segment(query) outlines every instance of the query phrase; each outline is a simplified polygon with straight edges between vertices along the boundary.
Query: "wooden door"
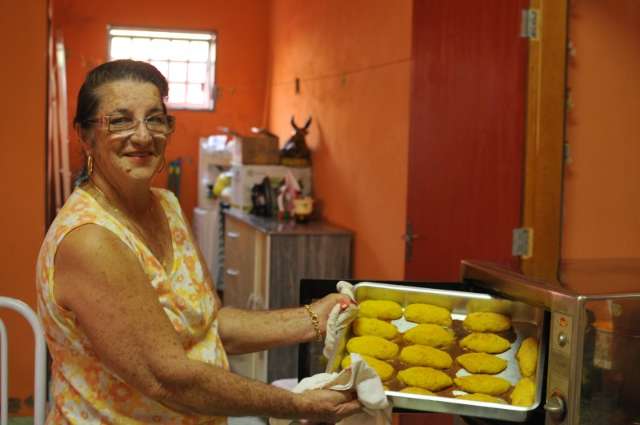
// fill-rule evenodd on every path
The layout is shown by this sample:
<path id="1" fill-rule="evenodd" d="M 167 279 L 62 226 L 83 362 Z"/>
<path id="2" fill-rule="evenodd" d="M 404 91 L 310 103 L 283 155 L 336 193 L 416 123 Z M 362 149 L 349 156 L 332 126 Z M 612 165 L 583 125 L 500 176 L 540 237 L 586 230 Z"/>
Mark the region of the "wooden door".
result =
<path id="1" fill-rule="evenodd" d="M 412 257 L 406 261 L 405 278 L 419 280 L 458 280 L 460 259 L 483 259 L 518 266 L 518 260 L 511 255 L 512 230 L 520 226 L 522 197 L 525 130 L 525 103 L 528 41 L 520 36 L 522 9 L 527 8 L 528 0 L 416 0 L 414 5 L 410 148 L 407 219 L 417 237 L 413 241 Z"/>
<path id="2" fill-rule="evenodd" d="M 405 279 L 444 281 L 458 280 L 460 259 L 487 259 L 518 267 L 518 260 L 511 255 L 512 232 L 521 222 L 525 129 L 525 108 L 527 53 L 527 40 L 520 37 L 521 10 L 527 7 L 528 0 L 486 0 L 481 2 L 457 0 L 415 0 L 414 4 L 411 120 L 407 221 L 416 237 L 413 241 L 411 257 L 406 260 Z M 398 422 L 402 425 L 424 424 L 437 425 L 453 424 L 453 415 L 400 415 Z"/>

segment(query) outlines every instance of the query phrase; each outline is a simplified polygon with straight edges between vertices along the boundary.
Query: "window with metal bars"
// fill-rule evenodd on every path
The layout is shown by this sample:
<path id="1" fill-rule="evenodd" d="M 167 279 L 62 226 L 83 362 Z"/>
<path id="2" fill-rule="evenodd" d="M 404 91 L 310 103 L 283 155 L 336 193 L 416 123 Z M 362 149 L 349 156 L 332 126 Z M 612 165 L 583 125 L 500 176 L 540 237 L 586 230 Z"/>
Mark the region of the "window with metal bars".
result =
<path id="1" fill-rule="evenodd" d="M 178 31 L 115 27 L 109 27 L 108 31 L 109 43 L 109 60 L 122 59 L 130 59 L 146 61 L 155 66 L 167 79 L 169 83 L 169 95 L 167 105 L 170 109 L 213 110 L 215 102 L 215 73 L 216 51 L 216 34 L 212 32 Z"/>

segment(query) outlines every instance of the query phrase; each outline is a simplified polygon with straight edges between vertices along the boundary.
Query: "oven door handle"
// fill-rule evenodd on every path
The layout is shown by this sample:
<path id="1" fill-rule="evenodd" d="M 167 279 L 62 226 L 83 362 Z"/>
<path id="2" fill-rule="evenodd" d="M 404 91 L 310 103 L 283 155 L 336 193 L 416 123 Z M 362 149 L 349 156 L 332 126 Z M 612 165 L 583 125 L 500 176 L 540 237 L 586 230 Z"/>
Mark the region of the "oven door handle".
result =
<path id="1" fill-rule="evenodd" d="M 549 415 L 553 420 L 558 422 L 562 421 L 565 415 L 566 411 L 566 405 L 563 398 L 557 394 L 554 394 L 547 400 L 544 406 L 544 409 Z"/>

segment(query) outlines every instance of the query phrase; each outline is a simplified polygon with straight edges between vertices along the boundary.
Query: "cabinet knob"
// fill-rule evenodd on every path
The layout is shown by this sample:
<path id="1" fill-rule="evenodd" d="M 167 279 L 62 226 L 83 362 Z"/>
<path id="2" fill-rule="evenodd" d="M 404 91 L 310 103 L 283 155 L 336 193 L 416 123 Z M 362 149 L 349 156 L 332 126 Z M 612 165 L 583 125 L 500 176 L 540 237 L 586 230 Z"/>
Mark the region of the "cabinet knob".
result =
<path id="1" fill-rule="evenodd" d="M 227 234 L 228 237 L 232 239 L 238 239 L 240 235 L 239 234 L 238 232 L 228 231 Z"/>
<path id="2" fill-rule="evenodd" d="M 235 269 L 227 269 L 226 272 L 227 275 L 232 276 L 238 276 L 239 274 L 239 270 Z"/>
<path id="3" fill-rule="evenodd" d="M 264 301 L 262 299 L 259 295 L 255 293 L 251 293 L 247 300 L 246 309 L 249 310 L 261 310 L 265 309 Z"/>

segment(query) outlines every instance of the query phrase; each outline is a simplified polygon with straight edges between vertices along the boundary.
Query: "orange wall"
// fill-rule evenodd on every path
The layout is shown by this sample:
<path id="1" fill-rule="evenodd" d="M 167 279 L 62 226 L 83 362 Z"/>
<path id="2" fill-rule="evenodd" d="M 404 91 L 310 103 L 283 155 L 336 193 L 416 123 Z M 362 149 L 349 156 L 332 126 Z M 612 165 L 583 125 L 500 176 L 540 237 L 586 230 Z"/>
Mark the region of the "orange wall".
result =
<path id="1" fill-rule="evenodd" d="M 218 41 L 216 80 L 222 91 L 214 112 L 174 111 L 177 118 L 177 129 L 168 148 L 167 161 L 183 157 L 183 171 L 180 200 L 187 216 L 191 216 L 193 208 L 197 202 L 197 189 L 198 137 L 217 133 L 218 126 L 225 126 L 246 133 L 251 125 L 261 125 L 263 118 L 268 45 L 268 2 L 263 0 L 183 0 L 179 2 L 172 0 L 157 0 L 153 2 L 118 0 L 103 2 L 80 0 L 52 0 L 55 6 L 54 19 L 56 26 L 63 33 L 67 54 L 69 106 L 69 119 L 74 119 L 77 93 L 87 72 L 107 59 L 107 25 L 150 27 L 178 29 L 211 30 L 218 32 Z M 82 157 L 77 137 L 73 133 L 71 151 L 72 169 L 77 172 L 81 166 Z M 157 185 L 166 186 L 166 175 L 158 178 Z"/>
<path id="2" fill-rule="evenodd" d="M 324 205 L 324 217 L 329 221 L 355 231 L 354 274 L 356 278 L 402 279 L 404 270 L 404 246 L 401 239 L 406 218 L 406 203 L 412 2 L 408 0 L 397 1 L 371 0 L 305 2 L 304 7 L 294 0 L 274 0 L 272 4 L 271 27 L 270 112 L 269 127 L 279 135 L 282 143 L 291 135 L 290 118 L 293 113 L 299 125 L 311 114 L 313 121 L 307 141 L 313 151 L 314 192 Z M 299 96 L 294 93 L 294 78 L 301 80 Z"/>
<path id="3" fill-rule="evenodd" d="M 0 91 L 4 100 L 0 103 L 0 143 L 2 151 L 0 155 L 0 196 L 2 204 L 0 211 L 0 221 L 3 225 L 0 247 L 0 256 L 2 263 L 0 270 L 0 295 L 22 299 L 35 309 L 35 262 L 44 233 L 45 218 L 44 205 L 44 185 L 46 101 L 46 72 L 47 0 L 31 0 L 24 2 L 4 2 L 0 16 L 0 38 L 8 42 L 3 43 L 2 64 L 0 68 Z M 0 315 L 7 328 L 9 336 L 10 382 L 9 396 L 23 400 L 32 394 L 33 372 L 33 336 L 30 326 L 16 314 L 4 311 Z"/>
<path id="4" fill-rule="evenodd" d="M 400 237 L 404 233 L 408 131 L 411 18 L 411 0 L 389 3 L 381 0 L 340 2 L 336 0 L 306 4 L 304 8 L 292 0 L 246 0 L 233 2 L 198 0 L 184 0 L 179 8 L 170 0 L 155 2 L 153 8 L 122 0 L 105 3 L 88 2 L 81 0 L 54 0 L 56 26 L 62 30 L 68 52 L 70 119 L 75 111 L 75 97 L 86 71 L 106 58 L 106 24 L 217 30 L 219 37 L 217 80 L 223 91 L 215 112 L 177 112 L 178 127 L 168 152 L 168 160 L 181 156 L 192 160 L 184 165 L 181 202 L 189 216 L 196 202 L 197 138 L 212 133 L 222 124 L 245 132 L 249 126 L 263 123 L 267 74 L 270 62 L 270 126 L 284 141 L 290 135 L 289 118 L 293 112 L 302 122 L 309 113 L 315 117 L 308 140 L 314 152 L 315 192 L 324 203 L 325 218 L 356 231 L 355 272 L 359 277 L 402 278 L 404 247 Z M 71 154 L 74 171 L 80 168 L 81 154 L 74 135 Z M 302 94 L 293 95 L 293 80 L 296 76 L 302 79 Z M 271 62 L 268 56 L 271 30 Z"/>
<path id="5" fill-rule="evenodd" d="M 562 258 L 589 258 L 640 257 L 640 119 L 640 3 L 636 0 L 575 0 L 571 2 L 570 35 L 576 49 L 576 56 L 570 62 L 568 76 L 574 108 L 569 114 L 567 134 L 571 149 L 572 162 L 565 168 L 564 193 L 564 224 Z"/>

